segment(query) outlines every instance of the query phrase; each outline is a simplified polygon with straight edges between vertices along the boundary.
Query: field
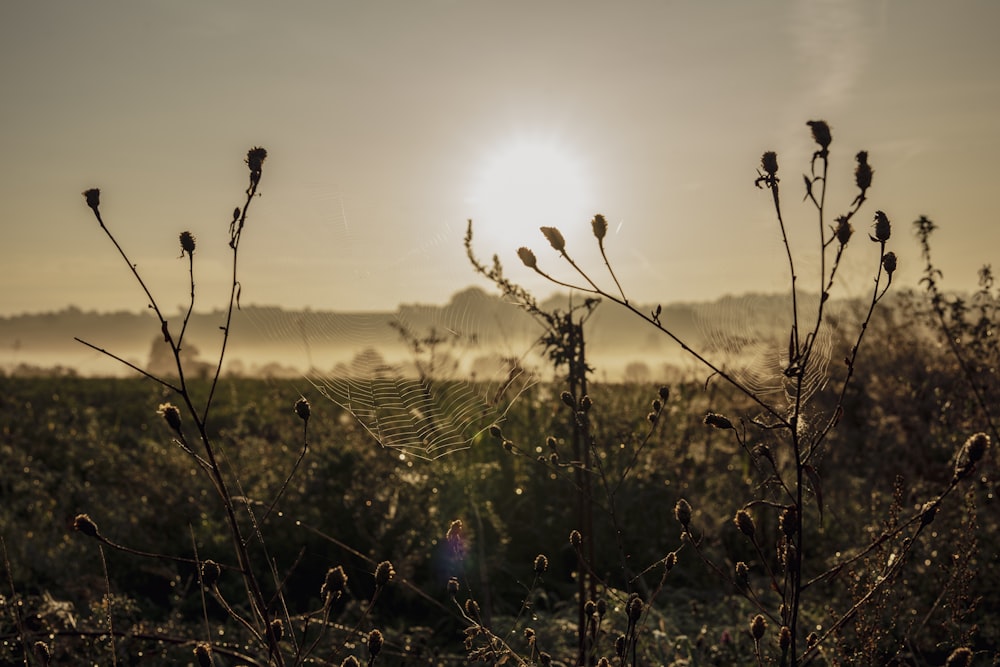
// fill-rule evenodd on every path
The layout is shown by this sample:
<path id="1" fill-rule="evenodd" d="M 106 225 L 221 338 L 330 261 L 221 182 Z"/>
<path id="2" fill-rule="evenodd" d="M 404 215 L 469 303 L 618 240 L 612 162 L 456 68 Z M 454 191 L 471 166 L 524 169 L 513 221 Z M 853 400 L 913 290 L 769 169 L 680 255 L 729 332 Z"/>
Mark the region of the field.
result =
<path id="1" fill-rule="evenodd" d="M 577 639 L 577 557 L 568 535 L 581 525 L 576 503 L 581 489 L 569 456 L 566 412 L 557 387 L 536 385 L 515 403 L 502 428 L 507 447 L 487 433 L 466 450 L 430 462 L 379 447 L 348 413 L 312 394 L 309 445 L 301 466 L 266 520 L 262 510 L 276 497 L 302 446 L 302 423 L 292 408 L 302 388 L 292 383 L 243 379 L 223 381 L 212 433 L 239 495 L 255 508 L 263 545 L 257 565 L 277 572 L 288 616 L 300 620 L 322 607 L 320 589 L 328 569 L 342 565 L 349 584 L 333 608 L 318 659 L 338 663 L 349 654 L 365 655 L 363 640 L 370 628 L 380 628 L 386 641 L 379 660 L 389 664 L 462 663 L 468 616 L 456 601 L 475 598 L 485 624 L 527 660 L 535 648 L 571 662 Z M 171 395 L 145 379 L 3 378 L 0 385 L 2 528 L 8 570 L 2 620 L 4 663 L 21 664 L 23 648 L 40 638 L 50 643 L 54 664 L 109 664 L 109 615 L 116 635 L 115 650 L 124 664 L 177 664 L 190 661 L 195 641 L 212 640 L 218 664 L 243 664 L 240 654 L 253 654 L 244 630 L 218 602 L 202 594 L 193 557 L 225 565 L 219 587 L 223 599 L 240 600 L 242 585 L 233 568 L 231 539 L 213 489 L 155 411 Z M 621 608 L 632 590 L 651 601 L 638 644 L 645 664 L 756 664 L 747 622 L 756 609 L 727 576 L 738 560 L 751 564 L 751 584 L 762 598 L 771 597 L 757 555 L 731 520 L 747 499 L 761 495 L 761 479 L 728 432 L 702 424 L 707 411 L 754 414 L 746 399 L 702 378 L 673 384 L 654 429 L 647 419 L 657 386 L 592 385 L 590 412 L 602 481 L 590 485 L 594 554 L 590 566 L 608 607 L 601 631 L 606 652 L 627 623 Z M 877 322 L 875 339 L 895 341 L 866 355 L 821 464 L 824 516 L 811 507 L 806 573 L 816 574 L 867 546 L 891 524 L 903 522 L 951 480 L 956 452 L 976 422 L 974 407 L 947 352 L 886 317 Z M 968 645 L 988 656 L 997 650 L 1000 570 L 993 465 L 987 465 L 942 504 L 931 526 L 907 554 L 907 567 L 827 642 L 818 664 L 862 663 L 941 664 L 954 646 Z M 820 630 L 851 608 L 901 545 L 890 540 L 821 583 L 802 610 L 806 622 Z M 690 501 L 698 550 L 683 540 L 673 507 L 681 497 Z M 89 514 L 105 538 L 124 549 L 104 548 L 73 529 L 75 516 Z M 368 612 L 376 563 L 390 560 L 396 574 Z M 462 557 L 456 556 L 445 537 L 454 519 L 462 521 Z M 778 530 L 765 512 L 756 512 L 758 535 Z M 825 391 L 813 398 L 818 415 L 833 392 Z M 536 555 L 545 554 L 548 567 L 535 578 Z M 676 551 L 676 564 L 665 577 L 663 559 Z M 551 459 L 546 436 L 555 437 L 559 460 Z M 455 601 L 448 592 L 451 576 L 461 583 Z M 536 632 L 533 646 L 523 636 L 528 626 Z"/>

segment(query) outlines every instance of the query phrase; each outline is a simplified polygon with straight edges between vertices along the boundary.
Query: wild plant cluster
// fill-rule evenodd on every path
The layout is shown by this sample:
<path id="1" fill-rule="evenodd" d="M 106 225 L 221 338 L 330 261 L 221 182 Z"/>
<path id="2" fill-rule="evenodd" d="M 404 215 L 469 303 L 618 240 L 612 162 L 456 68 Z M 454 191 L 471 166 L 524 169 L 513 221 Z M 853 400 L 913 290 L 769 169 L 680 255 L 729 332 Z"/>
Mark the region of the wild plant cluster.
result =
<path id="1" fill-rule="evenodd" d="M 432 664 L 627 665 L 985 664 L 1000 644 L 990 613 L 998 601 L 996 520 L 978 511 L 996 495 L 987 467 L 990 441 L 996 441 L 997 298 L 988 268 L 971 302 L 945 295 L 930 258 L 930 220 L 917 221 L 926 261 L 926 300 L 913 292 L 894 302 L 889 291 L 898 260 L 890 245 L 894 229 L 886 212 L 876 210 L 866 239 L 854 233 L 875 174 L 865 150 L 855 154 L 855 197 L 833 216 L 827 198 L 832 138 L 827 122 L 809 122 L 814 148 L 803 182 L 818 252 L 812 295 L 801 285 L 803 266 L 792 250 L 776 153 L 764 152 L 754 184 L 770 195 L 789 274 L 788 333 L 777 383 L 764 390 L 679 337 L 658 306 L 648 311 L 629 299 L 609 256 L 606 218 L 597 214 L 590 223 L 610 285 L 576 262 L 558 228 L 540 230 L 571 277 L 562 278 L 527 247 L 517 252 L 524 267 L 583 297 L 578 306 L 550 312 L 506 274 L 498 257 L 487 267 L 474 253 L 471 221 L 464 243 L 474 269 L 538 320 L 549 361 L 564 374 L 563 385 L 538 385 L 465 451 L 431 462 L 373 446 L 348 413 L 261 384 L 252 403 L 223 390 L 222 365 L 240 295 L 238 252 L 268 153 L 259 147 L 248 151 L 249 184 L 228 225 L 233 274 L 215 371 L 202 381 L 185 375 L 184 338 L 195 300 L 195 236 L 186 230 L 178 237 L 191 284 L 187 314 L 179 324 L 167 321 L 139 271 L 103 220 L 99 190 L 85 191 L 86 204 L 144 292 L 176 372 L 155 374 L 89 342 L 81 342 L 130 366 L 143 381 L 76 387 L 89 401 L 71 405 L 40 384 L 23 404 L 0 406 L 28 414 L 6 434 L 50 444 L 33 457 L 4 445 L 8 466 L 34 467 L 43 492 L 14 480 L 9 490 L 33 499 L 25 511 L 6 509 L 5 525 L 24 525 L 24 517 L 67 512 L 71 538 L 35 556 L 40 571 L 65 562 L 66 578 L 34 572 L 30 591 L 19 580 L 29 557 L 19 537 L 4 530 L 3 660 L 11 664 L 50 665 L 78 658 L 111 664 L 286 665 Z M 601 301 L 622 308 L 679 346 L 701 370 L 670 386 L 625 388 L 592 382 L 586 355 L 586 321 Z M 834 306 L 841 259 L 860 244 L 870 255 L 872 292 L 853 312 Z M 124 403 L 158 403 L 158 432 Z M 848 333 L 829 355 L 821 344 L 835 320 Z M 416 349 L 435 336 L 400 331 Z M 63 600 L 91 595 L 88 613 Z M 88 550 L 98 555 L 99 572 L 82 565 Z M 434 364 L 421 367 L 422 380 L 433 388 Z M 76 472 L 61 493 L 59 471 Z M 142 420 L 142 429 L 125 430 L 128 418 Z"/>

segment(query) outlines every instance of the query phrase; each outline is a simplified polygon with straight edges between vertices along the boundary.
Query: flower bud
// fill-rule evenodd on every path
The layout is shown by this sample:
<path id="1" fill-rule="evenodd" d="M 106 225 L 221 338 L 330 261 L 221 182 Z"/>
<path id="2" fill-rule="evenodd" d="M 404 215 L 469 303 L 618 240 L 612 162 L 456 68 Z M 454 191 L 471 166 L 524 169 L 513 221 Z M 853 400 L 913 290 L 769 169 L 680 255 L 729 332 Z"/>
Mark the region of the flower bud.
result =
<path id="1" fill-rule="evenodd" d="M 606 235 L 608 226 L 607 222 L 603 215 L 597 214 L 592 221 L 592 228 L 594 236 L 599 240 L 603 240 Z"/>
<path id="2" fill-rule="evenodd" d="M 829 126 L 825 121 L 820 120 L 818 121 L 808 121 L 807 124 L 810 128 L 812 132 L 813 139 L 820 145 L 821 149 L 826 150 L 832 141 L 832 138 Z"/>
<path id="3" fill-rule="evenodd" d="M 95 538 L 99 536 L 99 530 L 96 523 L 90 518 L 88 514 L 78 514 L 74 519 L 73 528 L 75 531 L 80 532 L 89 537 L 93 537 Z"/>
<path id="4" fill-rule="evenodd" d="M 307 423 L 311 415 L 311 407 L 309 401 L 304 398 L 299 398 L 294 405 L 294 410 L 298 417 Z"/>
<path id="5" fill-rule="evenodd" d="M 565 239 L 559 230 L 554 227 L 540 227 L 541 231 L 552 247 L 554 249 L 559 252 L 563 252 L 565 249 Z"/>
<path id="6" fill-rule="evenodd" d="M 182 250 L 182 254 L 186 252 L 189 256 L 193 254 L 196 245 L 194 236 L 189 231 L 185 231 L 180 234 L 179 239 Z"/>
<path id="7" fill-rule="evenodd" d="M 774 176 L 778 170 L 778 165 L 776 152 L 772 151 L 768 151 L 763 154 L 761 160 L 761 167 L 765 173 L 770 176 Z"/>
<path id="8" fill-rule="evenodd" d="M 82 193 L 86 200 L 87 205 L 97 214 L 100 203 L 100 189 L 96 188 L 91 188 Z"/>
<path id="9" fill-rule="evenodd" d="M 685 530 L 689 527 L 692 515 L 692 510 L 690 504 L 685 499 L 680 498 L 675 505 L 674 512 L 676 520 L 680 523 Z"/>
<path id="10" fill-rule="evenodd" d="M 890 251 L 883 256 L 882 263 L 883 267 L 887 273 L 891 276 L 897 267 L 897 258 L 894 252 Z"/>
<path id="11" fill-rule="evenodd" d="M 709 413 L 704 417 L 703 424 L 719 429 L 733 429 L 734 427 L 731 421 L 724 416 L 714 413 Z"/>
<path id="12" fill-rule="evenodd" d="M 526 247 L 520 247 L 517 251 L 518 256 L 526 267 L 532 269 L 537 268 L 537 261 L 533 252 Z"/>
<path id="13" fill-rule="evenodd" d="M 374 574 L 375 584 L 377 588 L 383 588 L 389 581 L 393 579 L 395 575 L 395 571 L 390 561 L 386 560 L 379 563 L 376 568 Z"/>
<path id="14" fill-rule="evenodd" d="M 890 238 L 891 232 L 891 224 L 885 213 L 879 210 L 875 215 L 875 232 L 874 236 L 870 236 L 871 239 L 876 242 L 885 242 Z"/>

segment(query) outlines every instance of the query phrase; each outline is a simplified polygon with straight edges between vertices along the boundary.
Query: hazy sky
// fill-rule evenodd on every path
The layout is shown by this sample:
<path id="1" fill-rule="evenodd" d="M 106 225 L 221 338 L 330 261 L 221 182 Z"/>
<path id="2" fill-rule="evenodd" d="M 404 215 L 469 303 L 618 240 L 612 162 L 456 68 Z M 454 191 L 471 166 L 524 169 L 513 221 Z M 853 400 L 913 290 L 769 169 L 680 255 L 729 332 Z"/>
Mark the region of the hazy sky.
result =
<path id="1" fill-rule="evenodd" d="M 628 291 L 638 300 L 669 302 L 783 288 L 787 272 L 768 193 L 752 187 L 762 151 L 778 150 L 789 230 L 803 254 L 801 285 L 813 290 L 819 278 L 804 261 L 815 255 L 816 218 L 802 199 L 802 173 L 814 148 L 804 122 L 823 117 L 833 128 L 830 211 L 840 213 L 852 199 L 854 153 L 867 148 L 876 173 L 869 203 L 857 219 L 843 294 L 868 289 L 877 254 L 864 233 L 877 207 L 896 224 L 892 247 L 900 257 L 899 283 L 915 286 L 920 262 L 910 223 L 924 213 L 940 224 L 934 247 L 948 287 L 971 288 L 980 264 L 1000 260 L 1000 227 L 995 202 L 1000 113 L 1000 4 L 994 1 L 846 0 L 668 2 L 452 1 L 345 2 L 7 0 L 0 5 L 0 226 L 0 314 L 54 310 L 70 304 L 101 310 L 141 310 L 146 302 L 79 195 L 86 187 L 102 188 L 104 216 L 170 312 L 185 300 L 187 278 L 176 236 L 185 229 L 195 233 L 200 307 L 220 306 L 227 291 L 227 226 L 247 179 L 242 159 L 248 147 L 262 144 L 270 153 L 241 249 L 244 303 L 350 310 L 391 308 L 401 302 L 441 303 L 465 284 L 487 285 L 473 274 L 461 247 L 467 217 L 477 219 L 477 248 L 484 258 L 499 250 L 512 276 L 547 294 L 512 254 L 519 244 L 533 246 L 543 267 L 560 270 L 537 226 L 557 224 L 596 276 L 601 266 L 589 249 L 589 216 L 602 211 L 611 223 L 608 250 Z"/>

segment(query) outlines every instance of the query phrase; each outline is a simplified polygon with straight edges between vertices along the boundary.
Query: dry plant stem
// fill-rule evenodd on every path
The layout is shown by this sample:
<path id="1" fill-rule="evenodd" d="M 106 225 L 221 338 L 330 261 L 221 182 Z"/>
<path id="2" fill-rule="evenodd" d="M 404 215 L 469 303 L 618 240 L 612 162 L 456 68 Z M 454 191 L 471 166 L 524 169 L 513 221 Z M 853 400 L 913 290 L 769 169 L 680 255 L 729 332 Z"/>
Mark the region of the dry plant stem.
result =
<path id="1" fill-rule="evenodd" d="M 780 201 L 778 178 L 772 176 L 769 183 L 775 210 L 781 233 L 783 245 L 785 249 L 790 271 L 790 275 L 793 323 L 792 328 L 793 344 L 796 352 L 799 348 L 800 343 L 798 339 L 799 328 L 798 321 L 797 290 L 797 276 L 784 222 Z"/>
<path id="2" fill-rule="evenodd" d="M 557 279 L 535 266 L 531 268 L 538 274 L 550 282 L 570 289 L 592 294 L 605 298 L 624 307 L 659 330 L 680 346 L 683 351 L 692 356 L 696 360 L 750 399 L 779 422 L 784 428 L 790 428 L 788 421 L 771 406 L 763 401 L 755 394 L 723 370 L 696 351 L 660 322 L 658 316 L 654 317 L 639 310 L 626 300 L 609 293 L 598 287 L 585 287 L 564 282 Z M 588 277 L 587 282 L 592 285 L 594 284 Z"/>
<path id="3" fill-rule="evenodd" d="M 100 554 L 104 575 L 106 590 L 106 600 L 107 618 L 109 630 L 108 637 L 109 635 L 112 660 L 112 665 L 117 666 L 117 656 L 112 608 L 113 602 L 111 590 L 109 573 L 106 559 L 103 547 L 99 545 L 98 549 Z"/>
<path id="4" fill-rule="evenodd" d="M 307 453 L 308 447 L 308 421 L 303 421 L 303 441 L 302 448 L 291 470 L 284 480 L 277 493 L 260 520 L 260 524 L 264 524 L 283 495 L 302 461 Z"/>
<path id="5" fill-rule="evenodd" d="M 22 647 L 25 667 L 29 667 L 28 659 L 29 651 L 28 641 L 21 612 L 21 607 L 17 602 L 17 592 L 14 582 L 13 575 L 7 551 L 5 539 L 0 535 L 0 551 L 2 551 L 3 561 L 11 596 L 15 628 Z"/>

